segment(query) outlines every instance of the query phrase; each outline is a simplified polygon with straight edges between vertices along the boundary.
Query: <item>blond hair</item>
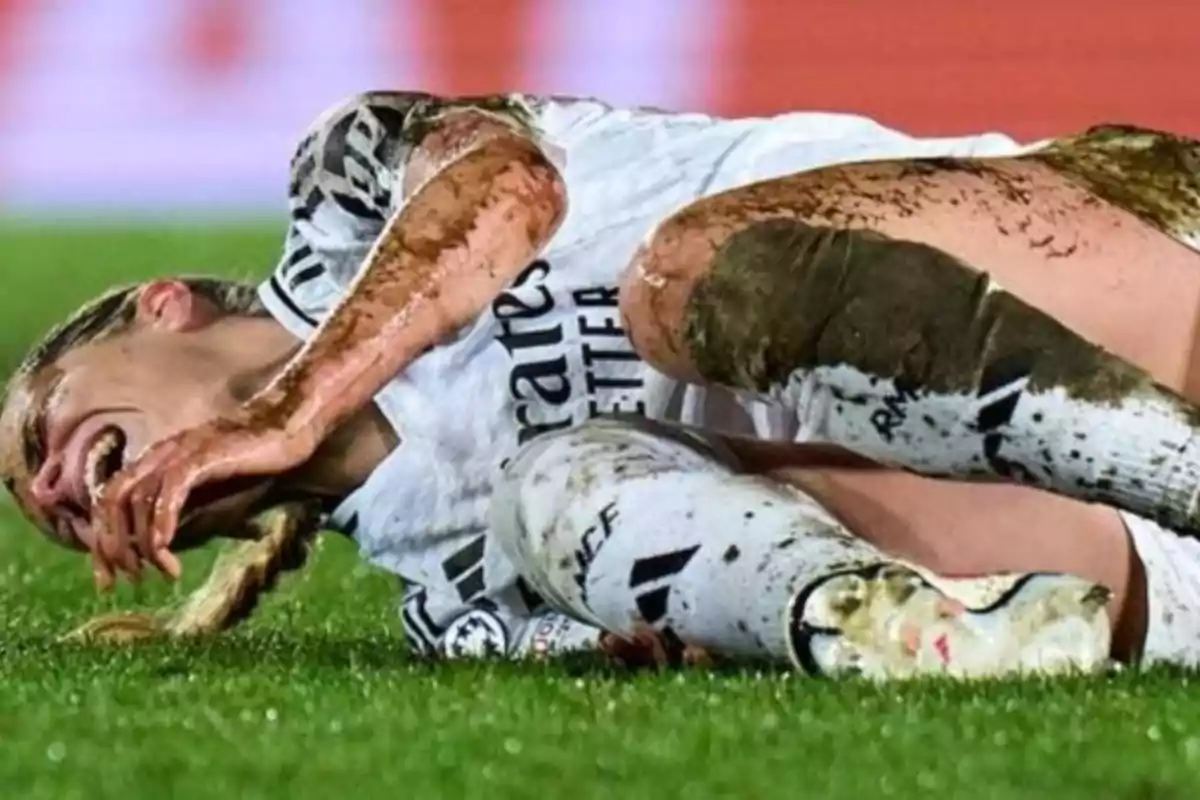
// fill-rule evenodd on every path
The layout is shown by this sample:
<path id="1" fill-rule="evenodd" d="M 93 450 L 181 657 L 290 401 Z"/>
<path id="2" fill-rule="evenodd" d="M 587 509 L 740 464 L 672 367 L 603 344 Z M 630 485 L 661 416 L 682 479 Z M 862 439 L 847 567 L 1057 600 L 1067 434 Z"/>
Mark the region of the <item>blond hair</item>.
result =
<path id="1" fill-rule="evenodd" d="M 14 374 L 13 379 L 32 374 L 57 360 L 76 347 L 105 339 L 130 329 L 136 318 L 139 293 L 145 284 L 131 284 L 112 289 L 81 306 L 62 323 L 54 327 L 37 343 L 32 347 Z M 267 313 L 260 300 L 254 285 L 237 281 L 192 276 L 176 279 L 192 292 L 210 302 L 221 312 L 228 315 L 262 316 Z"/>

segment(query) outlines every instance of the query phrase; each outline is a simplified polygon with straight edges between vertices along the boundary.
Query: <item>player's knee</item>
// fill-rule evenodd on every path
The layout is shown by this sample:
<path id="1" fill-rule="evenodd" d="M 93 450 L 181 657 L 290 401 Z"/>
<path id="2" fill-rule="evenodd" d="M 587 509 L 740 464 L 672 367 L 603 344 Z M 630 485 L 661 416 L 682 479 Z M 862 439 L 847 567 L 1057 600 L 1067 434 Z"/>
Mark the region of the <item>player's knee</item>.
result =
<path id="1" fill-rule="evenodd" d="M 620 287 L 620 308 L 626 332 L 639 354 L 645 361 L 666 374 L 684 380 L 698 379 L 687 357 L 685 343 L 688 301 L 697 282 L 704 277 L 711 263 L 714 245 L 711 233 L 717 223 L 715 207 L 710 200 L 702 200 L 685 207 L 658 224 L 643 243 L 625 270 Z"/>
<path id="2" fill-rule="evenodd" d="M 557 598 L 568 608 L 576 601 L 578 554 L 596 546 L 599 525 L 607 525 L 620 496 L 650 468 L 660 477 L 670 471 L 707 464 L 701 444 L 665 438 L 645 420 L 594 419 L 568 429 L 546 433 L 527 444 L 505 464 L 495 483 L 490 508 L 490 525 L 496 543 L 527 581 L 545 596 Z"/>
<path id="3" fill-rule="evenodd" d="M 555 548 L 557 510 L 564 490 L 564 483 L 571 470 L 571 455 L 578 445 L 579 430 L 574 428 L 546 433 L 523 446 L 503 464 L 495 480 L 489 508 L 489 523 L 497 545 L 527 578 L 540 571 L 548 549 Z"/>

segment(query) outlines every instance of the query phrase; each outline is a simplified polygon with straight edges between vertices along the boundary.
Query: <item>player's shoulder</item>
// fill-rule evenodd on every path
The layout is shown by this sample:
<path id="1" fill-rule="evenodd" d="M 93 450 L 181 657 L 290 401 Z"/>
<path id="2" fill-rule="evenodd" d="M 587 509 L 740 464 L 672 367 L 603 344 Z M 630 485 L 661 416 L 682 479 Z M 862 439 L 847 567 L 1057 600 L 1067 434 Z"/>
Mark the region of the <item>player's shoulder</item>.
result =
<path id="1" fill-rule="evenodd" d="M 414 144 L 422 138 L 432 124 L 453 112 L 471 111 L 503 120 L 517 127 L 537 131 L 548 116 L 566 116 L 577 122 L 617 114 L 623 117 L 679 116 L 679 112 L 645 106 L 617 106 L 594 97 L 542 94 L 538 95 L 518 92 L 477 95 L 442 95 L 419 91 L 390 90 L 361 92 L 341 99 L 315 117 L 303 135 L 301 145 L 342 138 L 357 126 L 365 135 L 376 129 L 382 129 L 390 136 Z"/>
<path id="2" fill-rule="evenodd" d="M 614 142 L 633 151 L 627 134 L 653 127 L 651 118 L 681 116 L 661 109 L 616 106 L 591 97 L 514 93 L 455 96 L 416 91 L 390 90 L 361 92 L 341 99 L 316 116 L 298 141 L 291 159 L 291 193 L 294 197 L 326 195 L 335 190 L 342 195 L 382 195 L 401 176 L 413 152 L 428 142 L 442 142 L 428 135 L 454 115 L 469 112 L 490 118 L 531 137 L 552 153 L 574 143 L 585 150 L 609 152 Z M 466 121 L 464 130 L 474 131 L 475 122 Z M 460 134 L 453 126 L 440 129 L 455 132 L 451 138 Z"/>
<path id="3" fill-rule="evenodd" d="M 317 141 L 338 133 L 345 135 L 357 126 L 365 133 L 377 126 L 391 136 L 417 140 L 431 123 L 450 112 L 471 110 L 525 125 L 533 125 L 537 110 L 545 99 L 517 93 L 463 96 L 441 95 L 418 91 L 389 90 L 362 92 L 340 99 L 320 113 L 311 121 L 301 141 Z"/>
<path id="4" fill-rule="evenodd" d="M 883 126 L 875 120 L 859 115 L 802 111 L 783 111 L 766 116 L 727 117 L 700 112 L 645 105 L 619 105 L 593 96 L 550 94 L 530 94 L 519 92 L 473 95 L 445 95 L 413 90 L 378 90 L 362 92 L 343 98 L 315 117 L 303 137 L 305 142 L 343 135 L 358 126 L 365 133 L 379 126 L 390 135 L 414 142 L 420 139 L 430 125 L 449 113 L 468 110 L 503 119 L 518 126 L 536 129 L 548 120 L 559 119 L 561 124 L 582 125 L 604 119 L 646 124 L 657 120 L 669 125 L 681 120 L 774 123 L 784 127 L 801 123 L 812 127 Z"/>
<path id="5" fill-rule="evenodd" d="M 395 167 L 423 140 L 433 126 L 451 112 L 471 110 L 524 130 L 536 131 L 537 100 L 521 94 L 501 94 L 457 97 L 440 95 L 419 91 L 385 90 L 361 92 L 341 99 L 317 115 L 308 125 L 295 146 L 290 164 L 293 176 L 303 184 L 313 172 L 341 174 L 348 159 L 367 169 Z"/>
<path id="6" fill-rule="evenodd" d="M 306 161 L 333 162 L 339 160 L 349 140 L 355 135 L 378 142 L 395 141 L 401 135 L 410 111 L 433 96 L 420 92 L 398 91 L 368 91 L 343 98 L 320 113 L 309 123 L 296 145 L 292 161 L 293 170 Z"/>

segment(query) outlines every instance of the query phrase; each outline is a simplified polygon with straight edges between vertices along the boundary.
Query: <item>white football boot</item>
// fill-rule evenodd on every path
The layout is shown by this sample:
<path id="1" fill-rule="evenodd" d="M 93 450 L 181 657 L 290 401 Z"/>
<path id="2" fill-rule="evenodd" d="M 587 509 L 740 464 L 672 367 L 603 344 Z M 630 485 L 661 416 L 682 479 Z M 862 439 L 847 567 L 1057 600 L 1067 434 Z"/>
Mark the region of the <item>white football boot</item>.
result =
<path id="1" fill-rule="evenodd" d="M 1049 573 L 946 579 L 897 562 L 829 574 L 812 582 L 794 597 L 788 611 L 787 632 L 793 663 L 808 673 L 832 676 L 860 675 L 874 679 L 898 679 L 937 675 L 966 679 L 1026 674 L 1092 673 L 1105 669 L 1109 662 L 1111 629 L 1105 608 L 1111 593 L 1103 586 L 1071 576 Z"/>

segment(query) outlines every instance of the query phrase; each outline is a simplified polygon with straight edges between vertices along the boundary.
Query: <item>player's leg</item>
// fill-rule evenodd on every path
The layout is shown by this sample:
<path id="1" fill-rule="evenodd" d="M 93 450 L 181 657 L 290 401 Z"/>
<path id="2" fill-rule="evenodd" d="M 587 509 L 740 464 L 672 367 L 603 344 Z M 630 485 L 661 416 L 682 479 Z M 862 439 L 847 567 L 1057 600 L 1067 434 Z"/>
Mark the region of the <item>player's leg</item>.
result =
<path id="1" fill-rule="evenodd" d="M 1183 538 L 1144 519 L 1097 504 L 1088 504 L 1020 486 L 939 481 L 897 471 L 823 466 L 775 470 L 769 477 L 798 487 L 850 529 L 884 551 L 943 575 L 963 575 L 1044 571 L 1075 574 L 1112 589 L 1108 612 L 1113 626 L 1112 657 L 1127 663 L 1164 661 L 1200 665 L 1200 541 Z"/>
<path id="2" fill-rule="evenodd" d="M 769 395 L 797 410 L 805 436 L 837 442 L 875 459 L 928 474 L 1008 479 L 1118 506 L 1192 533 L 1200 532 L 1197 492 L 1200 481 L 1200 409 L 1160 383 L 1163 378 L 1109 352 L 1137 353 L 1141 338 L 1186 359 L 1200 285 L 1200 256 L 1178 243 L 1200 227 L 1200 181 L 1192 174 L 1169 174 L 1163 164 L 1196 162 L 1196 144 L 1170 138 L 1159 143 L 1180 157 L 1136 173 L 1140 149 L 1118 158 L 1102 148 L 1069 162 L 1044 156 L 980 161 L 946 159 L 837 167 L 747 186 L 695 204 L 665 221 L 638 255 L 624 282 L 622 300 L 627 329 L 642 355 L 669 375 Z M 1046 301 L 1054 292 L 1078 294 L 1071 320 L 1086 319 L 1108 351 L 992 280 L 990 274 Z M 1186 340 L 1159 339 L 1168 327 Z M 1104 183 L 1107 165 L 1120 180 Z"/>
<path id="3" fill-rule="evenodd" d="M 991 675 L 1033 669 L 1097 668 L 1107 661 L 1109 629 L 1104 607 L 1108 592 L 1089 582 L 1064 576 L 1029 575 L 990 579 L 944 580 L 894 558 L 849 533 L 805 494 L 765 478 L 738 474 L 712 445 L 687 433 L 653 423 L 604 420 L 535 440 L 508 466 L 493 501 L 493 531 L 524 577 L 553 607 L 581 621 L 629 638 L 651 628 L 671 641 L 728 657 L 790 662 L 816 673 L 902 677 L 920 674 Z"/>
<path id="4" fill-rule="evenodd" d="M 1139 585 L 1133 588 L 1139 593 L 1131 599 L 1142 604 L 1138 611 L 1142 627 L 1139 639 L 1138 660 L 1145 665 L 1166 664 L 1200 667 L 1200 541 L 1184 539 L 1148 520 L 1124 513 L 1124 520 L 1137 561 Z"/>

